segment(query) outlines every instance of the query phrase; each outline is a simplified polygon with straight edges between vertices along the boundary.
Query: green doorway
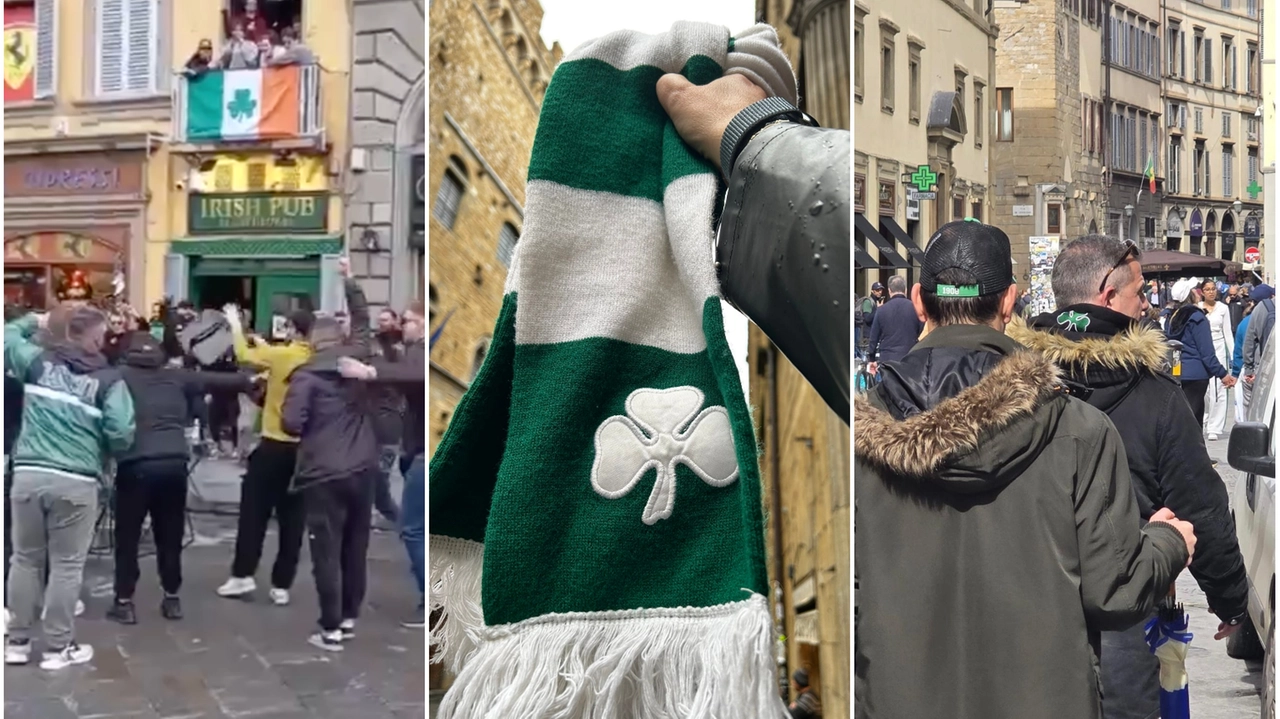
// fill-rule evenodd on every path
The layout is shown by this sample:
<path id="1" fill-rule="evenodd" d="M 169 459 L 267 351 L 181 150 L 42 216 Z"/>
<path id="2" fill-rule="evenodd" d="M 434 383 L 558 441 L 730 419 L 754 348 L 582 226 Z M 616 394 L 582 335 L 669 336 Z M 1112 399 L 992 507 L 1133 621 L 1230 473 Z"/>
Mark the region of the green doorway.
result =
<path id="1" fill-rule="evenodd" d="M 297 309 L 320 310 L 320 264 L 318 258 L 280 259 L 261 259 L 192 257 L 191 262 L 190 283 L 188 297 L 200 309 L 219 309 L 230 302 L 249 312 L 248 326 L 263 338 L 278 339 L 289 314 Z"/>

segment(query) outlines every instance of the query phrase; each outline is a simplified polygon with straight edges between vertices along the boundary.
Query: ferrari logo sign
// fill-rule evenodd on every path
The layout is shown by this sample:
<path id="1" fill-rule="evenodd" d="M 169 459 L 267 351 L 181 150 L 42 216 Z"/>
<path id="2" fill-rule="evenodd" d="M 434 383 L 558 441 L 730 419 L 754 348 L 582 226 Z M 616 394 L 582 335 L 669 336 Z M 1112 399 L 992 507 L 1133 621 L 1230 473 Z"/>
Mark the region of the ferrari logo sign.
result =
<path id="1" fill-rule="evenodd" d="M 6 5 L 4 9 L 4 99 L 6 103 L 30 101 L 34 99 L 34 74 L 36 54 L 36 31 L 32 5 Z"/>

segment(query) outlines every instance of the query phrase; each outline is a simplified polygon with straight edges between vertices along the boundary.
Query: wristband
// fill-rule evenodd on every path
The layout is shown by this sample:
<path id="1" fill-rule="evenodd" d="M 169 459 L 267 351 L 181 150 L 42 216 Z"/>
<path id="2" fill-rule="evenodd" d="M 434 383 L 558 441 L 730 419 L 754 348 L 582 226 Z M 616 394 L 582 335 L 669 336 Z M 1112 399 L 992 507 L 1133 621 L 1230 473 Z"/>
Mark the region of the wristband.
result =
<path id="1" fill-rule="evenodd" d="M 731 120 L 723 135 L 720 150 L 721 168 L 723 175 L 728 179 L 731 175 L 733 167 L 739 154 L 752 137 L 767 124 L 781 120 L 789 121 L 813 127 L 819 126 L 817 121 L 785 100 L 777 97 L 768 97 L 753 104 L 742 110 Z"/>

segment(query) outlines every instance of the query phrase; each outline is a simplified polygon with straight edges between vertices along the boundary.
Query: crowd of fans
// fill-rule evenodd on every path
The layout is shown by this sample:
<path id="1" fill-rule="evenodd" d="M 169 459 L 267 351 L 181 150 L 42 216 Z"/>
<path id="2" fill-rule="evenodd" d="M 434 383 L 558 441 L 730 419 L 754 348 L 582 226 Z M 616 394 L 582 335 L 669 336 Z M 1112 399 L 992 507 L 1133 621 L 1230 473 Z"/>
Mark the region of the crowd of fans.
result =
<path id="1" fill-rule="evenodd" d="M 168 620 L 181 620 L 182 550 L 189 475 L 193 457 L 206 453 L 246 460 L 231 576 L 216 592 L 225 598 L 252 594 L 269 520 L 274 516 L 280 528 L 279 549 L 271 574 L 270 599 L 277 605 L 289 605 L 304 535 L 308 536 L 320 608 L 320 628 L 309 641 L 323 650 L 338 651 L 352 638 L 365 591 L 365 562 L 374 509 L 399 525 L 421 601 L 404 626 L 423 627 L 425 325 L 421 303 L 411 303 L 401 315 L 385 309 L 374 324 L 362 291 L 343 262 L 349 317 L 300 310 L 290 314 L 284 336 L 269 341 L 246 332 L 238 307 L 199 312 L 189 303 L 160 302 L 148 318 L 124 303 L 65 300 L 46 314 L 7 305 L 5 318 L 6 664 L 27 664 L 41 623 L 46 644 L 41 666 L 50 670 L 91 661 L 93 648 L 76 643 L 74 625 L 85 561 L 98 527 L 99 505 L 114 508 L 115 598 L 106 618 L 125 624 L 138 623 L 132 596 L 139 577 L 138 547 L 144 521 L 150 517 L 164 596 L 159 613 Z M 390 478 L 397 465 L 406 482 L 400 504 L 391 497 Z"/>

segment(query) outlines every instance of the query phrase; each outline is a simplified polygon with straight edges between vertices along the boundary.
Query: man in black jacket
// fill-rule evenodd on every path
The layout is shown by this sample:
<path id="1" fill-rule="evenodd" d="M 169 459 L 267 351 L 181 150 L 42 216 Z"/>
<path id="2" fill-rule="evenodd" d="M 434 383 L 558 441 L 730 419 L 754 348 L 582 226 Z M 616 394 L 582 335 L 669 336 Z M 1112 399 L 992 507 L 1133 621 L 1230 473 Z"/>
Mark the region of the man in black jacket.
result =
<path id="1" fill-rule="evenodd" d="M 889 299 L 876 313 L 870 330 L 868 357 L 868 372 L 876 374 L 879 363 L 902 360 L 918 340 L 924 326 L 911 301 L 906 296 L 906 280 L 901 276 L 895 275 L 888 280 Z"/>
<path id="2" fill-rule="evenodd" d="M 371 356 L 369 317 L 365 296 L 356 281 L 346 278 L 347 303 L 350 310 L 352 337 L 346 338 L 336 318 L 317 318 L 309 337 L 314 355 L 292 373 L 282 408 L 282 429 L 300 439 L 296 468 L 290 490 L 302 493 L 316 586 L 320 605 L 320 631 L 309 637 L 310 644 L 327 651 L 342 651 L 344 641 L 354 637 L 355 626 L 366 589 L 366 562 L 376 482 L 379 474 L 380 449 L 374 421 L 377 410 L 374 393 L 364 383 L 343 377 L 339 370 L 341 357 L 367 359 Z"/>
<path id="3" fill-rule="evenodd" d="M 403 314 L 402 329 L 405 346 L 401 361 L 390 362 L 384 357 L 375 358 L 371 366 L 351 357 L 345 357 L 339 361 L 340 371 L 344 377 L 384 385 L 402 393 L 405 405 L 402 450 L 400 469 L 405 481 L 401 501 L 401 537 L 406 547 L 421 600 L 413 616 L 401 623 L 408 628 L 422 628 L 425 623 L 425 396 L 427 353 L 425 343 L 425 319 L 421 302 L 412 302 Z"/>
<path id="4" fill-rule="evenodd" d="M 1206 594 L 1212 611 L 1222 620 L 1215 638 L 1221 639 L 1236 631 L 1247 616 L 1247 580 L 1224 485 L 1214 469 L 1197 422 L 1176 381 L 1163 370 L 1169 351 L 1159 330 L 1138 325 L 1147 305 L 1138 250 L 1133 244 L 1091 234 L 1065 246 L 1055 261 L 1052 280 L 1058 310 L 1035 317 L 1030 326 L 1012 325 L 1010 338 L 1040 352 L 1061 366 L 1075 395 L 1108 414 L 1120 432 L 1142 519 L 1147 521 L 1158 508 L 1166 507 L 1193 524 L 1199 544 L 1189 569 Z M 1101 659 L 1105 719 L 1146 719 L 1159 709 L 1158 663 L 1145 644 L 1142 623 L 1125 632 L 1104 632 Z"/>
<path id="5" fill-rule="evenodd" d="M 116 497 L 115 548 L 115 601 L 106 618 L 125 624 L 137 624 L 133 598 L 139 575 L 138 549 L 144 519 L 150 515 L 163 594 L 161 613 L 167 620 L 181 620 L 182 612 L 178 594 L 182 581 L 181 553 L 184 533 L 190 448 L 186 433 L 193 400 L 210 390 L 233 393 L 250 390 L 249 377 L 238 373 L 202 372 L 170 366 L 162 341 L 143 331 L 135 331 L 121 339 L 121 373 L 133 399 L 137 427 L 133 447 L 118 458 L 115 486 Z"/>

